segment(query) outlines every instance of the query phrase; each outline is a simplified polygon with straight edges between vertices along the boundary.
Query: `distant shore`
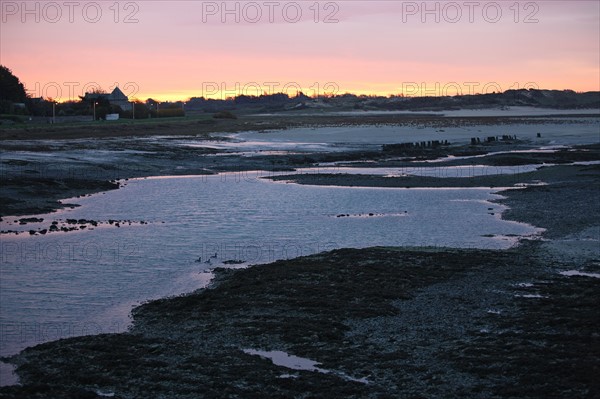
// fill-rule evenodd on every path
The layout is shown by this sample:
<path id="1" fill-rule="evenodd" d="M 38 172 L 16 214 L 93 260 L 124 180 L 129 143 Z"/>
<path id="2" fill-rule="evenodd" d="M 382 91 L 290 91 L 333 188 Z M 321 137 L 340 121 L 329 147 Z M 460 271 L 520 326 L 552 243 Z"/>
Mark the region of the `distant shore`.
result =
<path id="1" fill-rule="evenodd" d="M 57 140 L 95 138 L 166 136 L 194 136 L 208 138 L 213 134 L 249 131 L 261 131 L 278 130 L 303 127 L 346 126 L 371 125 L 425 126 L 437 127 L 503 125 L 537 123 L 542 119 L 574 119 L 590 117 L 598 117 L 598 113 L 568 115 L 562 114 L 535 116 L 448 116 L 432 113 L 420 114 L 416 113 L 404 114 L 391 113 L 321 114 L 316 113 L 308 114 L 296 113 L 241 115 L 236 119 L 216 119 L 209 115 L 179 118 L 166 118 L 139 120 L 122 120 L 114 122 L 102 121 L 74 124 L 41 125 L 0 127 L 0 142 L 6 140 L 24 140 L 53 139 Z"/>

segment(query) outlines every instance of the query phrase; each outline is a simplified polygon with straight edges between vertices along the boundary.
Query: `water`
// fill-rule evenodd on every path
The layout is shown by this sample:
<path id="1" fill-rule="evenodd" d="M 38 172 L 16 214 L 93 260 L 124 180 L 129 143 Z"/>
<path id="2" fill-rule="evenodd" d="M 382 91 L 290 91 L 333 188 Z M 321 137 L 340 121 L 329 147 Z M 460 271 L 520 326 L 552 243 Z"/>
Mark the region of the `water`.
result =
<path id="1" fill-rule="evenodd" d="M 271 182 L 238 174 L 225 174 L 212 176 L 152 178 L 131 180 L 121 189 L 67 201 L 80 203 L 81 207 L 40 216 L 45 221 L 20 227 L 27 229 L 70 218 L 106 221 L 110 219 L 135 221 L 132 225 L 122 224 L 120 228 L 106 223 L 80 231 L 31 236 L 27 234 L 3 236 L 1 258 L 0 320 L 3 332 L 0 353 L 7 355 L 37 343 L 78 335 L 124 331 L 129 324 L 128 314 L 132 307 L 144 300 L 188 292 L 205 285 L 210 279 L 208 269 L 228 260 L 242 261 L 246 264 L 264 263 L 342 247 L 395 246 L 431 246 L 505 248 L 515 243 L 515 235 L 533 234 L 537 231 L 530 226 L 501 220 L 499 216 L 504 207 L 487 201 L 499 197 L 486 189 L 401 189 L 318 187 Z M 2 229 L 17 228 L 7 225 L 17 218 L 4 218 Z"/>
<path id="2" fill-rule="evenodd" d="M 119 227 L 105 223 L 80 231 L 39 235 L 3 235 L 0 244 L 0 356 L 14 354 L 28 346 L 62 338 L 90 334 L 125 331 L 130 323 L 128 315 L 132 307 L 146 300 L 193 291 L 208 284 L 211 277 L 210 269 L 228 260 L 243 261 L 242 266 L 310 254 L 335 248 L 393 245 L 505 248 L 514 244 L 518 236 L 540 232 L 530 226 L 500 220 L 500 214 L 505 208 L 487 201 L 499 197 L 487 189 L 395 189 L 316 187 L 271 182 L 256 178 L 268 172 L 195 177 L 132 179 L 120 190 L 64 201 L 83 205 L 79 208 L 39 216 L 45 221 L 21 226 L 12 222 L 18 218 L 6 218 L 0 224 L 0 230 L 23 230 L 46 228 L 55 220 L 61 223 L 68 218 L 98 220 L 133 220 Z M 184 146 L 211 146 L 249 156 L 271 152 L 342 150 L 389 143 L 444 139 L 467 142 L 471 138 L 512 133 L 544 145 L 566 145 L 598 142 L 598 118 L 591 118 L 587 123 L 575 124 L 549 123 L 544 125 L 478 126 L 445 129 L 380 126 L 298 129 L 265 133 L 251 132 L 229 135 L 233 141 L 208 143 L 182 138 L 177 143 Z M 538 166 L 493 168 L 481 166 L 442 168 L 380 168 L 376 170 L 347 169 L 331 165 L 299 173 L 375 173 L 387 175 L 409 174 L 442 177 L 469 177 L 477 175 L 518 173 Z M 136 152 L 85 150 L 62 151 L 58 149 L 53 152 L 58 162 L 66 156 L 84 161 L 125 162 Z M 10 367 L 0 361 L 0 385 L 15 383 Z M 10 159 L 36 160 L 51 153 L 13 152 Z M 161 138 L 130 140 L 161 144 Z M 112 140 L 102 140 L 102 148 Z M 540 130 L 543 139 L 534 138 Z"/>
<path id="3" fill-rule="evenodd" d="M 576 118 L 576 121 L 549 118 L 539 120 L 539 124 L 531 124 L 527 123 L 519 124 L 478 125 L 454 127 L 446 127 L 400 126 L 387 125 L 375 126 L 371 125 L 309 128 L 301 128 L 264 132 L 246 132 L 230 135 L 233 139 L 245 142 L 254 142 L 256 150 L 281 149 L 281 145 L 292 143 L 301 148 L 302 145 L 322 145 L 329 144 L 332 150 L 338 147 L 343 148 L 372 149 L 378 145 L 395 143 L 416 142 L 435 140 L 447 140 L 452 143 L 469 143 L 472 137 L 484 138 L 489 136 L 516 135 L 519 139 L 528 140 L 537 145 L 565 145 L 592 144 L 598 142 L 598 130 L 600 126 L 600 118 Z M 537 133 L 541 133 L 541 138 L 537 138 Z M 232 147 L 236 144 L 230 143 Z"/>
<path id="4" fill-rule="evenodd" d="M 250 349 L 244 349 L 243 352 L 250 355 L 259 356 L 271 360 L 273 364 L 295 370 L 317 372 L 325 374 L 331 374 L 346 380 L 366 384 L 370 383 L 366 377 L 360 378 L 354 378 L 345 373 L 338 371 L 325 369 L 317 366 L 322 364 L 313 360 L 292 355 L 289 354 L 283 351 L 266 351 Z M 297 375 L 283 374 L 277 378 L 297 378 Z"/>
<path id="5" fill-rule="evenodd" d="M 335 163 L 325 163 L 318 167 L 298 169 L 295 173 L 300 174 L 340 174 L 363 175 L 381 175 L 391 177 L 414 176 L 421 176 L 441 178 L 470 178 L 480 176 L 511 175 L 535 171 L 543 165 L 538 165 L 540 164 L 508 166 L 470 165 L 458 166 L 438 166 L 424 167 L 420 166 L 416 167 L 409 166 L 403 167 L 357 167 L 335 166 Z M 289 175 L 291 172 L 270 172 L 271 175 Z"/>

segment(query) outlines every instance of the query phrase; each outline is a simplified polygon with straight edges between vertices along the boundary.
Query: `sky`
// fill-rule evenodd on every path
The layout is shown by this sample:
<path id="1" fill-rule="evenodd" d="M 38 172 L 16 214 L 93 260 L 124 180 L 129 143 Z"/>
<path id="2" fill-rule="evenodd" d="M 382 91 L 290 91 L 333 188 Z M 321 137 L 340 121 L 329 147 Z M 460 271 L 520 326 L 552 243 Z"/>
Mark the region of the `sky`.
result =
<path id="1" fill-rule="evenodd" d="M 596 1 L 304 1 L 113 1 L 0 1 L 0 64 L 7 66 L 24 83 L 30 95 L 65 101 L 75 98 L 96 87 L 109 91 L 118 85 L 130 98 L 172 101 L 196 97 L 225 98 L 229 96 L 285 92 L 294 96 L 298 90 L 308 95 L 339 94 L 345 93 L 408 96 L 469 94 L 527 88 L 591 91 L 600 90 L 600 2 Z"/>

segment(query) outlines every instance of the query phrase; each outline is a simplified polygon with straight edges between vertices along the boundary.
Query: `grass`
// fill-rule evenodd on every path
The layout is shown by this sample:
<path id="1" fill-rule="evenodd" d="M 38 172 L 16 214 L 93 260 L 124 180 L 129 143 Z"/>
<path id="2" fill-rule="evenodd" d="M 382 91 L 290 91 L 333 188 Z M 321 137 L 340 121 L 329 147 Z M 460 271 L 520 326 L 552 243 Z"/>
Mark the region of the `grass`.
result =
<path id="1" fill-rule="evenodd" d="M 26 123 L 25 119 L 21 118 L 19 125 L 0 125 L 1 129 L 21 130 L 40 129 L 52 129 L 84 127 L 110 127 L 128 125 L 149 125 L 162 123 L 177 124 L 183 124 L 193 122 L 212 121 L 212 114 L 199 114 L 181 117 L 150 118 L 142 119 L 129 119 L 121 118 L 115 121 L 107 121 L 103 120 L 83 122 L 66 122 L 51 124 L 38 123 L 30 124 Z M 0 119 L 8 119 L 12 120 L 17 116 L 11 115 L 0 115 Z"/>

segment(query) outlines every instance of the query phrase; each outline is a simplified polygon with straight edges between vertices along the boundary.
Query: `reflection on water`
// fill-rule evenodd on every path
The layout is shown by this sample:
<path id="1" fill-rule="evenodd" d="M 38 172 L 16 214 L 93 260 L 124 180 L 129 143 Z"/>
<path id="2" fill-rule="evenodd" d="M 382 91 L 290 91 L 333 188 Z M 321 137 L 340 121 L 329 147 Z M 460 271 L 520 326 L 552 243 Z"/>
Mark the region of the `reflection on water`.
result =
<path id="1" fill-rule="evenodd" d="M 4 235 L 1 244 L 0 313 L 2 329 L 1 355 L 12 353 L 32 344 L 78 335 L 124 331 L 128 325 L 128 314 L 132 306 L 144 300 L 191 291 L 205 285 L 211 279 L 207 269 L 227 264 L 232 266 L 270 262 L 342 247 L 395 246 L 431 246 L 505 248 L 515 243 L 515 236 L 535 233 L 537 229 L 518 223 L 502 221 L 499 216 L 504 207 L 487 201 L 498 197 L 486 189 L 401 189 L 314 187 L 270 182 L 247 174 L 230 173 L 210 176 L 132 179 L 121 189 L 68 201 L 79 203 L 81 207 L 40 216 L 43 222 L 21 226 L 24 230 L 36 225 L 48 227 L 52 222 L 70 219 L 144 221 L 140 223 L 115 225 L 106 223 L 69 233 L 56 232 L 43 235 Z M 4 218 L 1 229 L 14 228 L 13 218 Z"/>

